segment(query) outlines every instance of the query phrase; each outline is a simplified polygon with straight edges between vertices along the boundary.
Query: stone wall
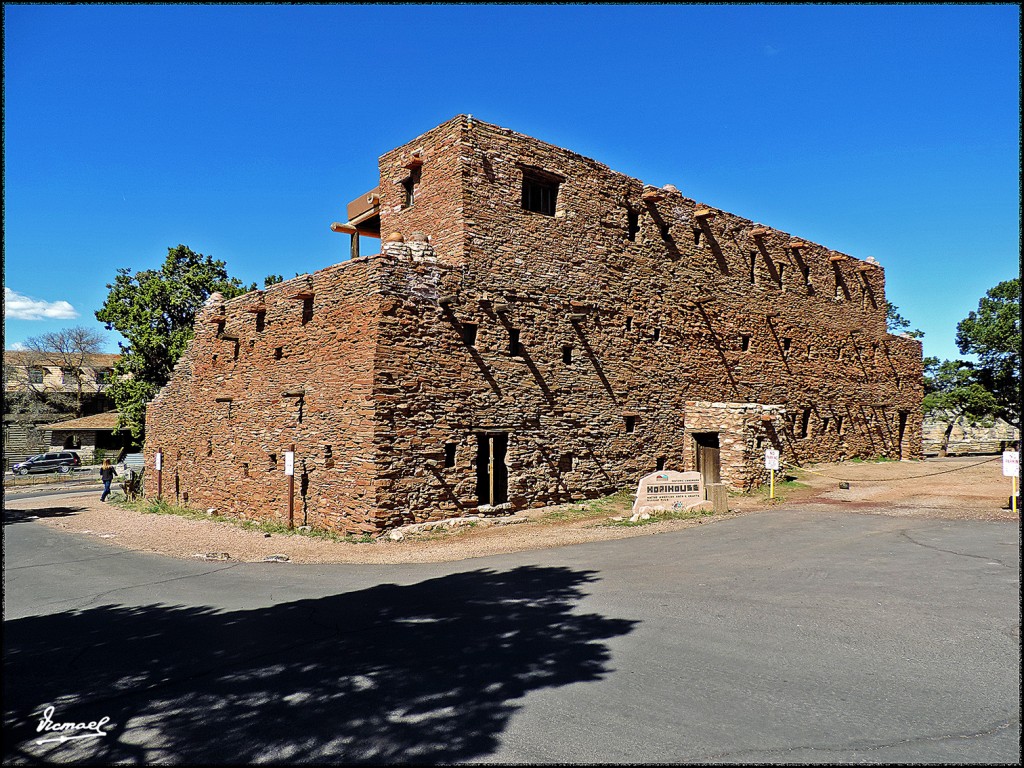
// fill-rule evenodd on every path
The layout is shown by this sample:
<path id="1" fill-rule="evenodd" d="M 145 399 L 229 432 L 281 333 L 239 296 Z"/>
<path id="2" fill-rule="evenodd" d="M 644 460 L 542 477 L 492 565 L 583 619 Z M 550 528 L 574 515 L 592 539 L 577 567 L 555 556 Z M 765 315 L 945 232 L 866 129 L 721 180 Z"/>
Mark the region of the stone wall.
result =
<path id="1" fill-rule="evenodd" d="M 377 530 L 373 441 L 374 397 L 372 388 L 381 298 L 374 282 L 380 259 L 360 258 L 223 302 L 211 301 L 196 321 L 196 335 L 176 367 L 171 381 L 147 408 L 146 445 L 147 496 L 156 495 L 154 452 L 163 451 L 163 497 L 200 508 L 246 517 L 288 522 L 288 480 L 284 473 L 284 453 L 295 445 L 294 523 L 353 532 Z"/>
<path id="2" fill-rule="evenodd" d="M 981 425 L 973 426 L 963 419 L 959 419 L 954 424 L 950 434 L 946 455 L 987 454 L 1000 453 L 1005 450 L 1012 450 L 1020 441 L 1020 431 L 1001 419 L 988 426 Z M 925 417 L 923 428 L 923 452 L 927 455 L 940 455 L 944 433 L 948 424 Z"/>
<path id="3" fill-rule="evenodd" d="M 481 511 L 480 460 L 506 443 L 507 500 L 485 513 L 592 497 L 630 486 L 656 468 L 693 469 L 695 432 L 719 433 L 723 482 L 741 490 L 764 480 L 763 449 L 771 444 L 792 464 L 860 456 L 918 457 L 921 452 L 921 343 L 885 333 L 884 269 L 685 198 L 673 187 L 655 189 L 579 155 L 501 128 L 460 116 L 381 157 L 382 255 L 346 263 L 208 308 L 172 381 L 151 407 L 147 423 L 147 462 L 161 446 L 179 497 L 188 491 L 190 503 L 244 515 L 283 518 L 285 478 L 266 458 L 293 443 L 306 480 L 297 521 L 351 532 L 378 529 Z M 553 210 L 538 212 L 523 207 L 523 176 L 559 186 Z M 284 394 L 290 387 L 304 391 L 304 419 L 297 421 L 297 399 Z M 251 308 L 266 304 L 266 329 L 257 332 Z M 301 324 L 302 294 L 313 294 L 311 320 Z M 406 180 L 416 171 L 415 202 L 406 205 Z"/>

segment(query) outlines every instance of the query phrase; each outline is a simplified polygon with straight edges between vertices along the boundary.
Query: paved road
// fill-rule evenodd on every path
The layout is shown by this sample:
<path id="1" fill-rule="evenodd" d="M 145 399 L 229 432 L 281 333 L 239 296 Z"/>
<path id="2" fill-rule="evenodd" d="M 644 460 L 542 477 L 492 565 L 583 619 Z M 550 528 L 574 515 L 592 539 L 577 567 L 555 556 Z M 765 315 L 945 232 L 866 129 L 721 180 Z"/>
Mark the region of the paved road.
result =
<path id="1" fill-rule="evenodd" d="M 1008 523 L 918 520 L 862 515 L 771 511 L 674 533 L 443 564 L 389 566 L 242 564 L 182 561 L 129 552 L 27 521 L 5 524 L 4 762 L 95 760 L 140 763 L 765 762 L 1020 762 L 1019 527 Z M 49 704 L 55 723 L 110 718 L 103 737 L 37 744 L 40 712 Z"/>

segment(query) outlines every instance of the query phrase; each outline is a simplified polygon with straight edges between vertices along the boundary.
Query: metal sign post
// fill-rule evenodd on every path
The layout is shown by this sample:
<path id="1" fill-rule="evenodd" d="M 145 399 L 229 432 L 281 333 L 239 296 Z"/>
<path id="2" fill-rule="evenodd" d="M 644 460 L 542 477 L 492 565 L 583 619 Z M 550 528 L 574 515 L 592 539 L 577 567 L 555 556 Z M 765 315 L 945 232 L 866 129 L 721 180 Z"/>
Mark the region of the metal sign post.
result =
<path id="1" fill-rule="evenodd" d="M 294 454 L 295 446 L 292 444 L 289 451 L 284 452 L 285 466 L 284 472 L 288 477 L 288 526 L 291 530 L 294 526 Z"/>
<path id="2" fill-rule="evenodd" d="M 774 500 L 775 476 L 775 471 L 780 468 L 779 460 L 780 454 L 778 450 L 768 448 L 765 451 L 765 468 L 770 470 L 770 499 Z"/>

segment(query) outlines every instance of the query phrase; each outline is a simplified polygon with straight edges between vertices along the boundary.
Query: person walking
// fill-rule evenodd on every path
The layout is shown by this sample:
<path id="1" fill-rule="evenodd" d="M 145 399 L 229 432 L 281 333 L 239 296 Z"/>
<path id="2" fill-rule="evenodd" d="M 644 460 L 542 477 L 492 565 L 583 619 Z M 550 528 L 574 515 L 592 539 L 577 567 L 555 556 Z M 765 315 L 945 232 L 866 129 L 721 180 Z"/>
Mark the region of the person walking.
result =
<path id="1" fill-rule="evenodd" d="M 108 458 L 104 460 L 100 470 L 100 478 L 103 483 L 104 489 L 100 499 L 102 503 L 110 493 L 110 488 L 112 480 L 116 473 Z"/>

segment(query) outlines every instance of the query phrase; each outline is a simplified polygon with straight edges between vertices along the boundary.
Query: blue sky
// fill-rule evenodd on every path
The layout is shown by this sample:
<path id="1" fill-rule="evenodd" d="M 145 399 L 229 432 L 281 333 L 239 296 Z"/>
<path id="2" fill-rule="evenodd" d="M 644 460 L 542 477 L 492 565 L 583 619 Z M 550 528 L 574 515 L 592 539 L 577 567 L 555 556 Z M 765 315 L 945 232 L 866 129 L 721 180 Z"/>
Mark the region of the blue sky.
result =
<path id="1" fill-rule="evenodd" d="M 1019 274 L 1019 8 L 1015 5 L 668 5 L 404 6 L 8 5 L 4 5 L 5 347 L 44 332 L 78 324 L 104 331 L 94 317 L 118 268 L 152 269 L 179 243 L 226 261 L 230 273 L 247 282 L 317 270 L 347 258 L 348 238 L 328 230 L 349 201 L 377 184 L 376 157 L 462 112 L 570 149 L 653 185 L 674 184 L 687 196 L 863 259 L 871 254 L 886 268 L 888 297 L 924 336 L 924 354 L 956 358 L 955 328 L 989 287 Z M 116 352 L 118 334 L 104 332 Z"/>

